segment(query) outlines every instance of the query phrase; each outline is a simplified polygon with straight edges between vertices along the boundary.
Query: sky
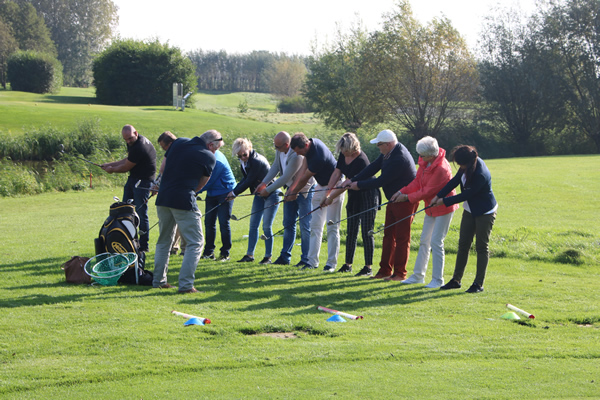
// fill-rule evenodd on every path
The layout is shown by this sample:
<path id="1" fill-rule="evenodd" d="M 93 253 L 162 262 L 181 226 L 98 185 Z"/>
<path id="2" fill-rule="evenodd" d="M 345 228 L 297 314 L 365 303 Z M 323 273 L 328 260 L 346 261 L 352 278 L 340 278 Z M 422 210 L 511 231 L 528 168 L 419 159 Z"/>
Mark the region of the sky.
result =
<path id="1" fill-rule="evenodd" d="M 112 0 L 119 8 L 118 34 L 123 38 L 132 38 L 140 40 L 157 39 L 179 48 L 185 52 L 193 50 L 224 50 L 228 53 L 247 53 L 256 50 L 302 55 L 310 55 L 315 44 L 319 47 L 334 38 L 338 26 L 345 32 L 359 19 L 369 32 L 380 29 L 383 14 L 394 10 L 396 2 L 392 0 L 303 0 L 296 2 L 281 0 L 224 0 L 220 1 L 192 0 L 180 0 L 169 2 L 162 0 Z M 435 17 L 446 16 L 465 38 L 470 48 L 475 48 L 483 17 L 493 13 L 493 7 L 517 7 L 524 13 L 531 13 L 534 9 L 534 0 L 411 0 L 412 12 L 422 23 L 426 23 Z"/>

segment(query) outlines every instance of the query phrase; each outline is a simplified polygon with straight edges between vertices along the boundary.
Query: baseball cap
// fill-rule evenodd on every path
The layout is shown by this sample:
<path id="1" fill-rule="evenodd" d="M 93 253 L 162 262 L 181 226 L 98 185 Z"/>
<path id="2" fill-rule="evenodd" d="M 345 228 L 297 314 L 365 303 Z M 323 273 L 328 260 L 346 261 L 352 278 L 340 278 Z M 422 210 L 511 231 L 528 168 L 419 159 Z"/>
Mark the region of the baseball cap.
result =
<path id="1" fill-rule="evenodd" d="M 386 129 L 379 132 L 376 138 L 371 140 L 370 141 L 371 144 L 376 144 L 382 142 L 393 142 L 397 140 L 397 138 L 394 132 Z"/>

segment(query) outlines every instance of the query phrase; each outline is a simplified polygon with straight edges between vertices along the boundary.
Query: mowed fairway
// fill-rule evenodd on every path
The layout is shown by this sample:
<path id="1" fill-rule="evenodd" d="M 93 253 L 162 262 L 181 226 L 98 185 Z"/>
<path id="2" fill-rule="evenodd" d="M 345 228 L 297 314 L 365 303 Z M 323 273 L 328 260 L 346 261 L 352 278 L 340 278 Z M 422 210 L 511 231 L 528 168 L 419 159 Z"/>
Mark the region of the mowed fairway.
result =
<path id="1" fill-rule="evenodd" d="M 180 296 L 176 291 L 130 286 L 75 286 L 66 284 L 60 265 L 74 255 L 93 256 L 94 241 L 114 196 L 122 196 L 121 188 L 45 194 L 19 198 L 0 198 L 0 312 L 0 399 L 56 399 L 305 398 L 383 398 L 455 399 L 476 398 L 598 398 L 600 394 L 600 273 L 600 238 L 597 215 L 600 174 L 600 156 L 567 156 L 516 159 L 486 160 L 500 206 L 491 241 L 492 256 L 483 294 L 464 294 L 475 274 L 474 254 L 467 267 L 462 290 L 443 291 L 322 272 L 326 253 L 324 243 L 319 271 L 301 272 L 293 267 L 234 262 L 246 253 L 248 220 L 232 221 L 234 245 L 230 263 L 201 260 L 196 273 L 196 286 L 202 293 Z M 455 215 L 447 240 L 446 281 L 452 276 L 462 208 Z M 337 323 L 325 321 L 330 315 L 316 310 L 321 305 L 365 317 L 361 320 Z M 508 302 L 537 316 L 534 320 L 502 320 Z M 171 314 L 172 309 L 211 319 L 211 325 L 184 327 L 185 319 Z M 409 270 L 413 268 L 422 221 L 421 213 L 413 225 L 413 242 Z M 251 198 L 236 199 L 233 212 L 240 217 L 250 212 Z M 176 285 L 182 257 L 173 256 L 168 281 Z M 364 264 L 360 245 L 354 263 L 356 271 Z M 381 254 L 381 234 L 377 235 L 376 261 Z M 262 258 L 264 247 L 261 240 L 254 256 Z M 275 232 L 281 228 L 281 209 L 274 224 Z M 154 111 L 136 109 L 142 119 Z M 276 237 L 275 254 L 281 249 L 281 237 Z M 151 199 L 151 224 L 157 220 Z M 299 248 L 295 248 L 292 262 L 299 261 Z M 151 242 L 155 242 L 159 231 L 151 230 Z M 343 263 L 343 242 L 338 266 Z M 153 264 L 152 245 L 148 265 Z M 380 211 L 377 226 L 384 222 Z"/>

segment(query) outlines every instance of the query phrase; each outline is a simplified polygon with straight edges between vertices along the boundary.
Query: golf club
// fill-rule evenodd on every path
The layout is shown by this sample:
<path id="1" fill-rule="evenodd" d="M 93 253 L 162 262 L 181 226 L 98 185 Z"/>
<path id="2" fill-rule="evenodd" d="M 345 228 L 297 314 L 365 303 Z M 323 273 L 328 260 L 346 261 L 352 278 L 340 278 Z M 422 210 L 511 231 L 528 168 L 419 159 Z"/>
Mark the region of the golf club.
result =
<path id="1" fill-rule="evenodd" d="M 113 199 L 115 202 L 120 202 L 120 199 L 116 196 L 114 196 Z"/>
<path id="2" fill-rule="evenodd" d="M 338 223 L 343 222 L 343 221 L 362 214 L 390 203 L 390 201 L 387 201 L 387 202 L 380 204 L 352 215 L 342 219 L 336 222 L 329 220 L 327 223 L 328 226 Z"/>
<path id="3" fill-rule="evenodd" d="M 90 161 L 82 157 L 71 155 L 74 157 L 84 161 L 90 164 L 97 166 L 101 168 L 102 167 L 101 165 Z M 65 154 L 64 144 L 60 144 L 59 147 L 59 153 L 64 154 Z"/>
<path id="4" fill-rule="evenodd" d="M 149 190 L 153 192 L 157 192 L 158 190 L 158 188 L 156 189 L 151 188 L 153 187 L 139 187 L 141 180 L 138 180 L 134 186 L 136 189 Z M 151 182 L 155 185 L 157 183 L 153 182 Z"/>
<path id="5" fill-rule="evenodd" d="M 277 202 L 260 210 L 256 211 L 244 216 L 239 218 L 232 214 L 231 217 L 232 220 L 237 221 L 241 220 L 250 216 L 254 214 L 262 212 L 281 203 L 285 201 L 286 200 L 281 200 Z"/>
<path id="6" fill-rule="evenodd" d="M 388 228 L 405 220 L 408 218 L 413 216 L 427 209 L 435 206 L 435 203 L 431 205 L 427 206 L 420 210 L 416 211 L 416 212 L 405 217 L 397 221 L 374 232 L 375 231 L 370 230 L 368 233 L 369 236 L 373 236 L 378 233 Z"/>
<path id="7" fill-rule="evenodd" d="M 324 189 L 312 190 L 306 191 L 302 192 L 302 191 L 297 193 L 291 194 L 284 194 L 281 192 L 280 191 L 279 196 L 284 197 L 295 195 L 303 194 L 320 192 L 329 190 L 331 189 L 327 188 L 322 188 Z M 334 187 L 330 190 L 340 189 L 348 189 L 345 187 Z"/>
<path id="8" fill-rule="evenodd" d="M 218 204 L 214 207 L 209 210 L 202 215 L 202 217 L 206 216 L 206 215 L 220 207 L 220 206 L 228 201 L 227 198 L 226 199 Z"/>
<path id="9" fill-rule="evenodd" d="M 268 240 L 272 238 L 282 232 L 286 229 L 294 225 L 304 218 L 323 207 L 320 206 L 319 204 L 319 206 L 312 210 L 306 214 L 296 219 L 293 224 L 286 226 L 274 234 L 269 237 L 263 234 L 261 235 L 261 239 L 264 240 Z"/>
<path id="10" fill-rule="evenodd" d="M 145 232 L 140 230 L 139 233 L 141 235 L 143 235 L 147 233 L 159 223 L 158 220 L 156 223 L 151 226 L 148 230 L 148 231 Z"/>

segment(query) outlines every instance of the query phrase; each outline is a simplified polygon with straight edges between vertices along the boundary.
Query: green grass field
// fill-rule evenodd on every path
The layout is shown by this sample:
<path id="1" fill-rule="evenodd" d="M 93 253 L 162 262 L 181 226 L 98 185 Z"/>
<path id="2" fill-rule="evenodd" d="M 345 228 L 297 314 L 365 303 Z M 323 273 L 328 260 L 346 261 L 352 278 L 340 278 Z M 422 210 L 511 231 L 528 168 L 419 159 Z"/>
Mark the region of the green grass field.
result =
<path id="1" fill-rule="evenodd" d="M 248 220 L 232 221 L 233 235 L 232 262 L 200 261 L 196 274 L 196 286 L 202 293 L 180 296 L 176 291 L 130 286 L 101 287 L 65 284 L 60 265 L 74 255 L 93 256 L 93 243 L 114 196 L 123 196 L 120 187 L 0 199 L 0 269 L 3 278 L 0 282 L 0 362 L 0 399 L 69 399 L 290 398 L 340 398 L 499 399 L 598 398 L 600 393 L 600 348 L 598 344 L 600 321 L 600 239 L 596 214 L 600 185 L 599 155 L 492 160 L 486 160 L 500 206 L 491 241 L 492 256 L 483 294 L 470 295 L 461 290 L 448 292 L 317 271 L 301 272 L 292 267 L 234 262 L 246 252 Z M 447 240 L 446 281 L 452 276 L 461 210 L 455 215 Z M 365 316 L 363 320 L 335 323 L 325 321 L 330 315 L 316 310 L 319 305 Z M 509 302 L 537 316 L 534 320 L 509 321 L 501 318 Z M 148 130 L 160 131 L 150 120 L 154 109 L 114 110 L 145 122 Z M 185 319 L 171 314 L 172 309 L 212 319 L 211 325 L 184 327 Z M 412 226 L 413 242 L 409 271 L 414 264 L 422 220 L 421 213 Z M 182 257 L 172 256 L 168 282 L 176 284 Z M 250 198 L 238 198 L 233 206 L 235 215 L 250 213 Z M 0 120 L 13 120 L 3 112 L 17 106 L 1 99 L 7 92 L 0 91 Z M 474 256 L 468 265 L 463 284 L 465 290 L 475 273 Z M 47 114 L 48 121 L 58 124 L 63 111 Z M 359 245 L 354 267 L 361 268 L 363 255 Z M 234 118 L 206 112 L 223 123 Z M 206 115 L 198 109 L 176 115 Z M 264 248 L 260 241 L 255 256 L 260 259 Z M 281 249 L 281 237 L 275 241 L 275 254 Z M 281 229 L 281 211 L 273 227 Z M 156 222 L 155 208 L 151 207 L 151 223 Z M 381 255 L 379 234 L 375 259 Z M 298 262 L 299 249 L 295 249 L 292 262 Z M 153 244 L 159 232 L 150 231 Z M 241 127 L 253 121 L 237 120 Z M 377 226 L 384 221 L 380 211 Z"/>

